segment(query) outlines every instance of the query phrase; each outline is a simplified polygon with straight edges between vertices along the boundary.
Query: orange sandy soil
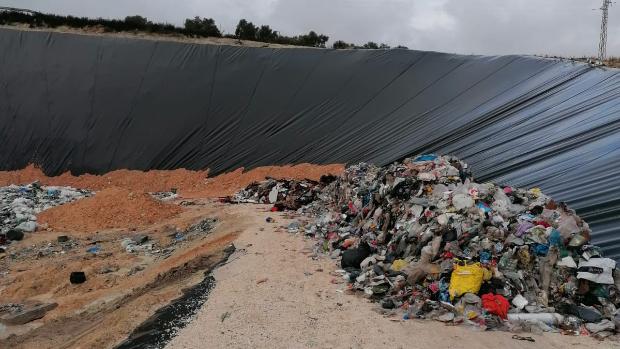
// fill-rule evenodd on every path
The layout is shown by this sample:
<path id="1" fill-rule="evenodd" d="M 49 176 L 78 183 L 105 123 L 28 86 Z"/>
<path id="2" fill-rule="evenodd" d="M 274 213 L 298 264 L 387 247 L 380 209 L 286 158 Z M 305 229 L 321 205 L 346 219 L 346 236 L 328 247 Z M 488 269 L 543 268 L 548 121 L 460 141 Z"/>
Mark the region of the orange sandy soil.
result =
<path id="1" fill-rule="evenodd" d="M 59 307 L 47 313 L 42 319 L 19 326 L 8 326 L 5 332 L 0 331 L 0 348 L 109 348 L 125 338 L 137 326 L 165 304 L 181 295 L 182 290 L 202 280 L 204 271 L 223 258 L 223 249 L 234 241 L 240 230 L 245 228 L 244 217 L 228 213 L 220 204 L 202 203 L 198 202 L 174 217 L 135 232 L 127 229 L 106 230 L 91 234 L 68 233 L 77 246 L 64 252 L 41 256 L 36 252 L 49 247 L 60 251 L 56 238 L 66 232 L 39 232 L 27 235 L 25 239 L 10 246 L 11 255 L 0 257 L 0 269 L 9 272 L 0 277 L 0 303 L 47 302 L 57 302 Z M 172 246 L 174 250 L 170 255 L 140 251 L 129 254 L 121 245 L 122 239 L 138 233 L 148 235 L 151 242 L 157 243 L 154 250 Z M 176 243 L 172 235 L 207 217 L 219 219 L 215 229 L 211 234 L 200 234 Z M 84 271 L 87 278 L 86 283 L 74 285 L 69 282 L 69 274 L 74 271 Z M 96 255 L 85 251 L 96 244 L 101 250 Z"/>
<path id="2" fill-rule="evenodd" d="M 214 197 L 230 195 L 253 182 L 264 180 L 267 176 L 275 178 L 307 179 L 318 180 L 321 175 L 330 173 L 337 175 L 343 172 L 344 166 L 340 164 L 324 165 L 316 165 L 304 163 L 299 165 L 273 166 L 260 167 L 244 172 L 243 168 L 208 179 L 208 171 L 193 171 L 182 169 L 168 171 L 160 170 L 143 171 L 131 170 L 116 170 L 103 175 L 95 175 L 87 174 L 79 176 L 73 176 L 67 172 L 58 176 L 48 177 L 38 168 L 32 165 L 17 171 L 0 171 L 0 187 L 12 184 L 25 184 L 38 181 L 45 185 L 71 186 L 84 189 L 99 190 L 111 187 L 119 187 L 136 192 L 168 191 L 172 188 L 177 188 L 183 197 Z"/>
<path id="3" fill-rule="evenodd" d="M 94 196 L 56 207 L 44 211 L 38 215 L 38 223 L 46 225 L 53 230 L 60 231 L 82 232 L 86 233 L 96 231 L 100 229 L 125 228 L 133 229 L 153 224 L 178 215 L 183 210 L 180 206 L 160 202 L 147 193 L 138 193 L 130 192 L 118 187 L 111 187 L 98 192 Z"/>
<path id="4" fill-rule="evenodd" d="M 182 198 L 210 198 L 231 195 L 255 181 L 261 181 L 268 177 L 318 180 L 323 174 L 341 174 L 344 167 L 340 165 L 322 165 L 300 164 L 293 166 L 276 166 L 260 167 L 244 172 L 242 168 L 209 179 L 207 171 L 191 171 L 183 169 L 169 171 L 155 170 L 150 171 L 118 170 L 102 175 L 87 174 L 79 176 L 73 176 L 69 173 L 49 178 L 38 168 L 32 165 L 17 171 L 0 172 L 0 186 L 15 184 L 25 184 L 37 181 L 45 185 L 66 186 L 97 191 L 96 196 L 50 209 L 38 215 L 39 223 L 53 230 L 88 233 L 103 229 L 120 228 L 128 228 L 133 229 L 160 222 L 181 212 L 180 207 L 159 202 L 151 197 L 147 192 L 168 191 L 175 187 Z"/>
<path id="5" fill-rule="evenodd" d="M 0 172 L 0 186 L 38 181 L 45 185 L 72 186 L 96 191 L 95 196 L 44 211 L 37 217 L 40 224 L 48 226 L 46 230 L 26 235 L 23 241 L 12 243 L 5 254 L 0 255 L 0 303 L 19 303 L 37 301 L 58 303 L 58 307 L 41 319 L 19 326 L 0 327 L 0 348 L 109 348 L 120 341 L 158 309 L 181 294 L 181 290 L 202 280 L 204 271 L 223 257 L 223 251 L 249 223 L 245 217 L 210 199 L 231 194 L 255 181 L 264 180 L 266 176 L 277 178 L 318 179 L 324 174 L 341 174 L 343 165 L 302 165 L 264 167 L 245 172 L 241 169 L 207 179 L 207 171 L 114 171 L 100 176 L 92 175 L 47 177 L 37 168 L 30 166 L 20 171 Z M 147 235 L 157 246 L 153 249 L 174 248 L 170 254 L 143 252 L 128 253 L 121 245 L 121 240 L 137 234 Z M 207 217 L 218 217 L 217 226 L 213 233 L 175 242 L 174 234 Z M 177 187 L 180 198 L 170 203 L 163 203 L 152 198 L 147 192 L 166 191 Z M 79 285 L 69 284 L 69 274 L 73 271 L 84 271 L 88 281 Z M 64 251 L 56 241 L 58 235 L 69 235 L 76 246 Z M 96 244 L 102 250 L 94 255 L 85 251 Z M 179 205 L 182 201 L 195 203 L 191 205 Z M 39 253 L 52 248 L 52 253 Z"/>

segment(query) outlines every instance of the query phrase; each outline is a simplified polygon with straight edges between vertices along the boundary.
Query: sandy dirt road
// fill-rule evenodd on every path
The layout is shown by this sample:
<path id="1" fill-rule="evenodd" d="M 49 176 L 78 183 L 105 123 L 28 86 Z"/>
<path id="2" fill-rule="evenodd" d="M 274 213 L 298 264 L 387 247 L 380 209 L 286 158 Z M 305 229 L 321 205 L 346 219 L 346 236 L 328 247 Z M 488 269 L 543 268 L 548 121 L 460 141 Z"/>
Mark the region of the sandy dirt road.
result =
<path id="1" fill-rule="evenodd" d="M 329 273 L 337 268 L 334 261 L 324 257 L 314 261 L 311 257 L 313 242 L 277 228 L 291 222 L 282 215 L 266 212 L 266 206 L 252 205 L 223 206 L 226 211 L 247 218 L 252 225 L 241 233 L 235 243 L 239 251 L 232 255 L 228 263 L 214 272 L 217 283 L 208 300 L 192 321 L 167 345 L 169 349 L 194 348 L 396 348 L 607 348 L 617 347 L 618 343 L 597 341 L 586 337 L 572 337 L 555 334 L 534 335 L 523 334 L 535 338 L 535 343 L 512 339 L 512 334 L 505 332 L 478 332 L 465 327 L 446 326 L 438 322 L 413 320 L 401 321 L 397 318 L 387 318 L 372 309 L 376 306 L 360 296 L 344 294 L 345 284 L 331 283 L 336 278 Z M 276 218 L 275 224 L 264 221 L 267 216 Z"/>

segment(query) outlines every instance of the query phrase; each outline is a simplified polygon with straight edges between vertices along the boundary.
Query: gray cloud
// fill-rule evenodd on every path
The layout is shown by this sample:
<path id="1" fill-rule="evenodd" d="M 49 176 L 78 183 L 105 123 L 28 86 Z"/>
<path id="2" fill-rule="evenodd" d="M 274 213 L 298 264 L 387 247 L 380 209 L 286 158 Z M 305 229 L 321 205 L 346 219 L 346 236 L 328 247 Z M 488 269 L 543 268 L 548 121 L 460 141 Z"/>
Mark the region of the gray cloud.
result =
<path id="1" fill-rule="evenodd" d="M 603 0 L 503 0 L 249 0 L 130 0 L 0 0 L 1 5 L 27 8 L 44 12 L 96 17 L 122 18 L 128 15 L 140 14 L 156 21 L 163 21 L 180 25 L 185 18 L 194 16 L 213 17 L 224 32 L 233 32 L 239 18 L 245 18 L 257 24 L 266 24 L 286 35 L 294 35 L 313 30 L 328 35 L 331 39 L 359 43 L 368 41 L 383 42 L 393 46 L 401 44 L 414 49 L 462 53 L 489 54 L 546 54 L 572 56 L 596 55 L 600 20 L 599 8 Z M 616 4 L 610 11 L 608 54 L 620 56 L 620 5 Z"/>

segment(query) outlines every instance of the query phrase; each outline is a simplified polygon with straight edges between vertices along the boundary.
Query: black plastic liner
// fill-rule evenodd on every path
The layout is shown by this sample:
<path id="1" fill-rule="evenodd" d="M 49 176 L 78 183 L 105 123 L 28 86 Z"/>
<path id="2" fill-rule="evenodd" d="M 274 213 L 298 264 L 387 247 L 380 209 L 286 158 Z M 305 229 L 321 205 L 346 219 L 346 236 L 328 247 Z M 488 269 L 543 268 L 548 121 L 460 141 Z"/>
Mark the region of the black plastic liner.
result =
<path id="1" fill-rule="evenodd" d="M 470 164 L 477 178 L 518 186 L 539 186 L 548 194 L 575 207 L 594 229 L 594 241 L 605 249 L 607 256 L 620 257 L 620 71 L 559 60 L 520 56 L 469 56 L 406 50 L 335 50 L 304 48 L 273 49 L 192 44 L 124 38 L 0 29 L 0 170 L 15 170 L 34 162 L 52 176 L 68 170 L 74 173 L 102 173 L 117 169 L 211 169 L 213 174 L 237 168 L 305 162 L 320 163 L 347 163 L 365 161 L 382 165 L 410 154 L 432 152 L 456 155 Z"/>

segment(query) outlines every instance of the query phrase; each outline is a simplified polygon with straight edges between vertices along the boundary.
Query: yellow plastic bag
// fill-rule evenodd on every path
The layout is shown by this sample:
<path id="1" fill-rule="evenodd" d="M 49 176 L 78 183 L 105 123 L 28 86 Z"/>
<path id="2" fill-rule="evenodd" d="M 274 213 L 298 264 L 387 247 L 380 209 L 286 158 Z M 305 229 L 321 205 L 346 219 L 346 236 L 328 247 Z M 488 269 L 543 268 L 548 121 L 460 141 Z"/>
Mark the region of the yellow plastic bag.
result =
<path id="1" fill-rule="evenodd" d="M 404 260 L 400 259 L 398 259 L 394 261 L 391 266 L 391 269 L 395 271 L 400 271 L 407 267 L 408 263 Z"/>
<path id="2" fill-rule="evenodd" d="M 452 273 L 449 288 L 449 292 L 451 300 L 466 293 L 478 293 L 482 285 L 484 273 L 484 268 L 480 266 L 480 262 L 468 265 L 460 265 L 456 264 Z"/>

